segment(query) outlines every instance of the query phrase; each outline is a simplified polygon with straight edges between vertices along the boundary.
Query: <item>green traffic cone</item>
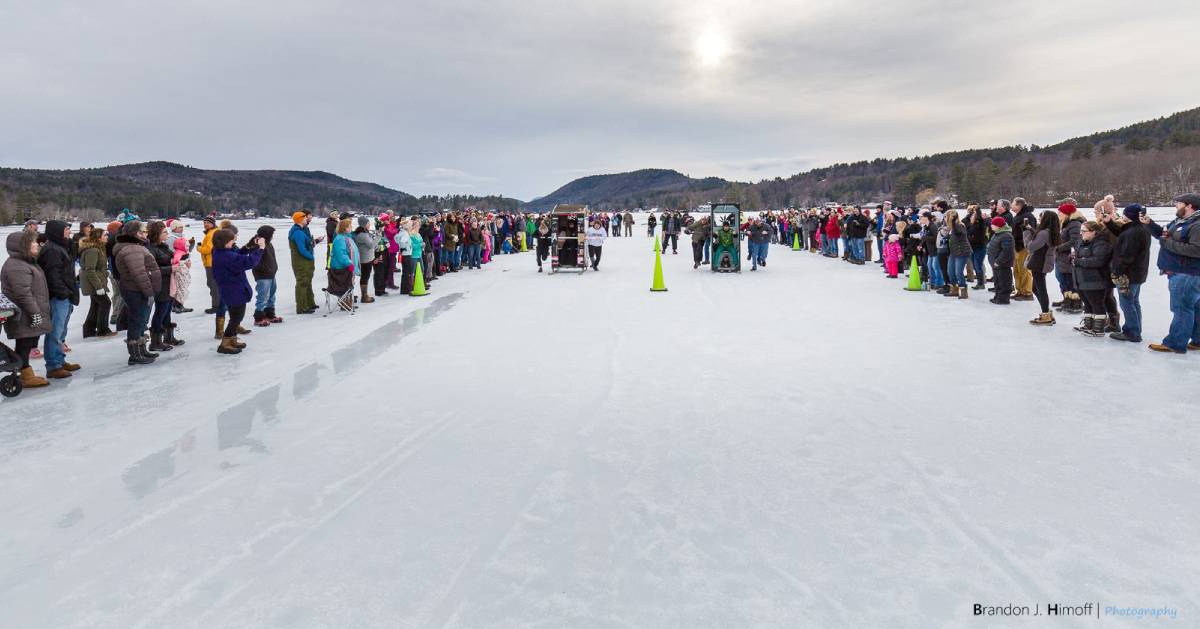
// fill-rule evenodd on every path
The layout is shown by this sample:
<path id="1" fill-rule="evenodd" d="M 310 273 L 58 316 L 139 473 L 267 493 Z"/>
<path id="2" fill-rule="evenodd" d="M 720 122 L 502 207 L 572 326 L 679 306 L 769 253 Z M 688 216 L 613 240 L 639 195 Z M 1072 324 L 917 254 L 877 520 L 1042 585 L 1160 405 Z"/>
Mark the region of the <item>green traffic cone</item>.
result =
<path id="1" fill-rule="evenodd" d="M 908 291 L 923 291 L 918 264 L 917 257 L 913 256 L 910 268 L 908 285 L 904 289 Z"/>
<path id="2" fill-rule="evenodd" d="M 798 232 L 794 234 L 794 239 L 793 244 L 792 251 L 801 251 L 799 239 L 799 234 Z"/>
<path id="3" fill-rule="evenodd" d="M 655 253 L 655 265 L 652 286 L 650 290 L 653 292 L 666 292 L 667 290 L 664 283 L 662 265 L 661 253 L 656 246 Z"/>
<path id="4" fill-rule="evenodd" d="M 414 280 L 413 288 L 410 294 L 412 296 L 425 296 L 429 294 L 426 289 L 422 270 L 423 264 L 418 263 L 416 266 Z"/>

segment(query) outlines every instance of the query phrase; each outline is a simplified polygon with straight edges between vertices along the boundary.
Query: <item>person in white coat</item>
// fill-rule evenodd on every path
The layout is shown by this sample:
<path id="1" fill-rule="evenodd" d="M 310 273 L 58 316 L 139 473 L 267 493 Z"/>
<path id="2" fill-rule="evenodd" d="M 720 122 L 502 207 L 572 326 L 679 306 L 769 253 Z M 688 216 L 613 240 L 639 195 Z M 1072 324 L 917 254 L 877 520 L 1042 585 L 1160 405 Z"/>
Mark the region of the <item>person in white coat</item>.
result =
<path id="1" fill-rule="evenodd" d="M 585 240 L 587 247 L 588 254 L 592 269 L 598 271 L 598 267 L 601 257 L 602 247 L 607 236 L 607 231 L 601 224 L 601 220 L 593 220 L 592 225 L 585 231 Z"/>

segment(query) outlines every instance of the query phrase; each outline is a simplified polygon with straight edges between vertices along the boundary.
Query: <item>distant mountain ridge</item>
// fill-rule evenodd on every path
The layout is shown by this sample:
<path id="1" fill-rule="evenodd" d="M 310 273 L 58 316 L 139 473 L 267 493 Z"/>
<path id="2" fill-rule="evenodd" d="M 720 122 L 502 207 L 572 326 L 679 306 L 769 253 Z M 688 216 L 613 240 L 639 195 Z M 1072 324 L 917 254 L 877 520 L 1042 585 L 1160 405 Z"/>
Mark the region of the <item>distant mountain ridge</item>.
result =
<path id="1" fill-rule="evenodd" d="M 688 193 L 699 193 L 724 189 L 730 182 L 716 177 L 693 179 L 677 171 L 665 169 L 643 169 L 625 173 L 594 175 L 576 179 L 551 193 L 527 203 L 526 207 L 535 211 L 545 211 L 557 204 L 569 204 L 576 203 L 587 204 L 620 202 L 627 207 L 638 206 L 643 199 L 666 195 Z"/>

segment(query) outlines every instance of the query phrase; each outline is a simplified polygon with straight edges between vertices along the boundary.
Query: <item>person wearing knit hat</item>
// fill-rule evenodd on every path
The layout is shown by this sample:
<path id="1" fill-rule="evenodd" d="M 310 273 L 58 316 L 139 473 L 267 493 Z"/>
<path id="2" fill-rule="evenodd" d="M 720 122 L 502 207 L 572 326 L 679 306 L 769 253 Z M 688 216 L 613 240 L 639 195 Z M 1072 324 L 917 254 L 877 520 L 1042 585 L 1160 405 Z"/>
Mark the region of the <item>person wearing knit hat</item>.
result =
<path id="1" fill-rule="evenodd" d="M 288 245 L 290 252 L 291 264 L 295 280 L 295 301 L 298 314 L 311 314 L 317 310 L 312 284 L 315 267 L 315 248 L 317 241 L 312 235 L 308 226 L 311 221 L 311 215 L 299 210 L 292 215 L 294 223 L 290 229 L 288 236 Z"/>
<path id="2" fill-rule="evenodd" d="M 1015 240 L 1010 226 L 1007 220 L 1001 216 L 995 216 L 990 220 L 993 234 L 987 245 L 987 254 L 993 269 L 995 295 L 989 302 L 998 305 L 1008 305 L 1014 288 L 1013 279 L 1013 267 L 1015 260 Z"/>
<path id="3" fill-rule="evenodd" d="M 1145 216 L 1141 218 L 1153 237 L 1159 240 L 1158 268 L 1163 274 L 1167 275 L 1172 319 L 1168 334 L 1161 343 L 1149 345 L 1151 351 L 1185 353 L 1189 351 L 1200 351 L 1200 210 L 1200 194 L 1185 194 L 1175 198 L 1176 219 L 1164 227 L 1158 225 Z"/>
<path id="4" fill-rule="evenodd" d="M 368 293 L 368 287 L 371 282 L 371 275 L 374 270 L 377 279 L 384 267 L 377 266 L 378 258 L 376 251 L 379 239 L 371 228 L 371 217 L 361 214 L 357 219 L 357 229 L 354 230 L 352 238 L 358 250 L 358 258 L 360 262 L 356 267 L 356 271 L 359 277 L 360 297 L 360 302 L 365 304 L 372 303 L 376 300 Z M 386 296 L 386 291 L 382 291 L 379 296 Z"/>
<path id="5" fill-rule="evenodd" d="M 1110 218 L 1105 221 L 1106 228 L 1118 234 L 1113 250 L 1111 265 L 1111 276 L 1118 291 L 1118 300 L 1124 323 L 1114 323 L 1109 337 L 1118 341 L 1141 342 L 1142 326 L 1142 316 L 1139 298 L 1141 286 L 1147 279 L 1152 236 L 1148 228 L 1140 220 L 1146 209 L 1141 204 L 1131 204 L 1121 212 L 1129 221 L 1123 224 Z"/>
<path id="6" fill-rule="evenodd" d="M 1071 261 L 1072 253 L 1082 241 L 1081 234 L 1084 218 L 1078 211 L 1074 199 L 1069 198 L 1062 201 L 1058 209 L 1061 220 L 1061 243 L 1056 247 L 1055 272 L 1063 297 L 1062 301 L 1053 304 L 1059 311 L 1070 314 L 1077 314 L 1084 311 L 1084 303 L 1081 295 L 1076 289 L 1074 278 L 1074 268 Z"/>
<path id="7" fill-rule="evenodd" d="M 215 215 L 206 215 L 202 221 L 204 234 L 201 243 L 195 248 L 201 254 L 201 260 L 205 270 L 206 284 L 209 290 L 211 306 L 204 310 L 205 314 L 215 314 L 219 306 L 220 299 L 212 268 L 212 259 L 213 247 L 212 240 L 217 229 Z"/>

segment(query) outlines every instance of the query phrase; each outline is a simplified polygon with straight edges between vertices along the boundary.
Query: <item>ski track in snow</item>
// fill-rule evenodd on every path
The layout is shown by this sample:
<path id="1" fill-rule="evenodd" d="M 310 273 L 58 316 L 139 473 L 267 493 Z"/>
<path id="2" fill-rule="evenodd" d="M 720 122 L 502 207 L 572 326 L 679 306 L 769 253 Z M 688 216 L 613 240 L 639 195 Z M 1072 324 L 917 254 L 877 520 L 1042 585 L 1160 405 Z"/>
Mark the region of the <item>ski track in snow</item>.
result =
<path id="1" fill-rule="evenodd" d="M 903 291 L 879 272 L 772 245 L 766 269 L 734 275 L 692 269 L 689 243 L 663 259 L 669 293 L 649 293 L 653 255 L 647 238 L 610 239 L 599 274 L 536 274 L 532 255 L 501 256 L 482 271 L 460 272 L 433 283 L 431 298 L 384 298 L 355 315 L 316 319 L 287 315 L 292 286 L 285 268 L 278 288 L 286 323 L 253 333 L 247 354 L 225 361 L 213 353 L 211 318 L 194 313 L 178 319 L 188 344 L 145 368 L 126 368 L 114 343 L 79 341 L 73 356 L 86 367 L 77 378 L 0 403 L 0 506 L 11 523 L 0 537 L 0 608 L 16 610 L 0 627 L 685 627 L 970 627 L 970 603 L 1094 600 L 1116 604 L 1169 604 L 1194 617 L 1200 565 L 1185 544 L 1200 535 L 1193 496 L 1200 485 L 1191 409 L 1163 385 L 1200 374 L 1194 357 L 1164 357 L 1110 341 L 1080 338 L 1063 320 L 1051 330 L 1028 327 L 1029 305 L 995 308 L 976 292 L 965 302 Z M 1162 333 L 1167 319 L 1164 281 L 1153 277 L 1143 293 L 1148 339 Z M 1109 383 L 1146 390 L 1146 396 L 1106 395 L 1097 415 L 1095 394 Z M 203 301 L 201 274 L 192 301 Z"/>

